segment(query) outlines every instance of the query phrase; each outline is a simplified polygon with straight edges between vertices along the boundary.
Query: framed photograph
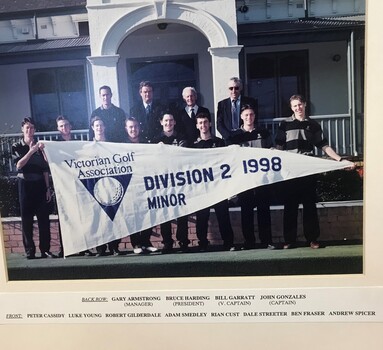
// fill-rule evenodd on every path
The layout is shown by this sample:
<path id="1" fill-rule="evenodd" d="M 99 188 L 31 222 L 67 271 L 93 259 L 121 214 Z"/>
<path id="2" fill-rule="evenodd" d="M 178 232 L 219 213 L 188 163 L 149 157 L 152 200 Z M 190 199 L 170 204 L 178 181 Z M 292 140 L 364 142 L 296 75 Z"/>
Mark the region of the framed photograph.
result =
<path id="1" fill-rule="evenodd" d="M 4 348 L 15 349 L 35 348 L 76 349 L 151 349 L 155 347 L 162 349 L 255 349 L 308 349 L 381 349 L 383 345 L 381 334 L 383 329 L 383 269 L 381 248 L 383 244 L 380 221 L 382 193 L 380 181 L 382 168 L 380 158 L 381 150 L 379 130 L 383 130 L 381 110 L 383 70 L 380 65 L 383 60 L 383 47 L 380 26 L 383 3 L 371 0 L 366 3 L 366 14 L 364 124 L 363 266 L 361 274 L 306 274 L 257 276 L 206 276 L 190 277 L 186 276 L 134 278 L 44 279 L 17 280 L 9 278 L 6 252 L 3 231 L 0 240 L 0 310 L 3 321 L 0 325 L 0 338 Z M 248 10 L 245 1 L 239 12 L 244 16 Z M 20 264 L 19 268 L 25 271 L 29 266 Z M 144 311 L 128 312 L 129 307 Z M 88 5 L 94 5 L 95 1 L 88 1 Z M 17 322 L 18 317 L 24 318 L 22 322 Z M 291 310 L 284 315 L 284 309 Z"/>

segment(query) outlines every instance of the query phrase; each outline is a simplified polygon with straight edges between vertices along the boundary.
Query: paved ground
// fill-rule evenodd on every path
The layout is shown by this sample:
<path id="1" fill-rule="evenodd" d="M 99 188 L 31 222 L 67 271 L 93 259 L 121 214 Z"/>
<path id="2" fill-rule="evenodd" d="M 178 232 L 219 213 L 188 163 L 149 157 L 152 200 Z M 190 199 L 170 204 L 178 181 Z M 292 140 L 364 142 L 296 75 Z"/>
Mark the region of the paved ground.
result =
<path id="1" fill-rule="evenodd" d="M 244 251 L 227 252 L 219 251 L 218 247 L 214 247 L 208 252 L 175 253 L 163 255 L 159 252 L 148 255 L 134 255 L 131 251 L 121 256 L 89 257 L 72 256 L 64 259 L 43 259 L 27 260 L 23 255 L 11 254 L 7 255 L 8 275 L 9 280 L 38 280 L 128 278 L 190 277 L 241 276 L 299 275 L 332 274 L 359 274 L 363 272 L 363 247 L 361 243 L 345 244 L 341 242 L 331 242 L 316 250 L 306 247 L 301 247 L 289 250 L 276 249 L 276 250 L 259 249 Z"/>

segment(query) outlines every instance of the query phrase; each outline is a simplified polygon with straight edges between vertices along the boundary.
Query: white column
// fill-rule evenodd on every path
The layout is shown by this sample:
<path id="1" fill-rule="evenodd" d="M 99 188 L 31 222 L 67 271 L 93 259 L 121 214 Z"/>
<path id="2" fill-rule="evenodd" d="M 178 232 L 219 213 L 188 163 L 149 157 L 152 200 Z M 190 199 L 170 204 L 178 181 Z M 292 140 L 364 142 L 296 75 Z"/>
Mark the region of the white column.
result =
<path id="1" fill-rule="evenodd" d="M 227 86 L 228 82 L 231 77 L 239 77 L 239 68 L 238 55 L 241 50 L 243 46 L 241 45 L 232 45 L 234 46 L 222 47 L 213 47 L 207 48 L 212 57 L 213 87 L 214 95 L 214 101 L 215 113 L 219 101 L 228 97 L 229 95 Z M 215 130 L 216 128 L 216 114 L 214 119 L 214 123 Z M 220 134 L 216 130 L 216 135 Z"/>
<path id="2" fill-rule="evenodd" d="M 117 63 L 121 55 L 107 55 L 105 56 L 88 56 L 87 58 L 91 65 L 92 77 L 91 88 L 93 85 L 93 90 L 94 100 L 96 105 L 92 107 L 97 107 L 99 104 L 99 88 L 104 85 L 110 86 L 113 95 L 112 102 L 115 106 L 120 106 L 119 92 L 118 88 L 117 67 Z"/>

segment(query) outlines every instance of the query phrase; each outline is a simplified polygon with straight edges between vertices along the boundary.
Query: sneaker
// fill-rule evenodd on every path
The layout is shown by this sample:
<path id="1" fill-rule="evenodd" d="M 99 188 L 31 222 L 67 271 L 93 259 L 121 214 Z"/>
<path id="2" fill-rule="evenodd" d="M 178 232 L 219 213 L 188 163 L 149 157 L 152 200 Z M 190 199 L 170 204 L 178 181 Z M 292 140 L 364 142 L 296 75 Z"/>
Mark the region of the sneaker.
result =
<path id="1" fill-rule="evenodd" d="M 142 254 L 144 252 L 142 248 L 140 247 L 134 247 L 133 252 L 135 254 Z"/>
<path id="2" fill-rule="evenodd" d="M 149 253 L 153 253 L 158 251 L 158 248 L 151 246 L 147 246 L 149 247 L 145 247 L 145 250 L 149 252 Z"/>
<path id="3" fill-rule="evenodd" d="M 113 255 L 115 256 L 119 256 L 123 255 L 123 251 L 122 253 L 119 249 L 115 249 L 117 250 L 114 250 Z"/>
<path id="4" fill-rule="evenodd" d="M 48 251 L 49 252 L 42 252 L 41 254 L 41 258 L 56 258 L 57 256 L 52 253 Z"/>
<path id="5" fill-rule="evenodd" d="M 236 251 L 236 247 L 234 245 L 230 245 L 224 244 L 223 246 L 223 250 L 226 251 Z"/>
<path id="6" fill-rule="evenodd" d="M 268 244 L 267 247 L 267 249 L 272 250 L 276 249 L 275 245 L 271 244 Z"/>
<path id="7" fill-rule="evenodd" d="M 310 243 L 310 248 L 315 249 L 316 249 L 320 248 L 320 244 L 318 242 L 314 241 L 313 241 L 311 242 Z"/>

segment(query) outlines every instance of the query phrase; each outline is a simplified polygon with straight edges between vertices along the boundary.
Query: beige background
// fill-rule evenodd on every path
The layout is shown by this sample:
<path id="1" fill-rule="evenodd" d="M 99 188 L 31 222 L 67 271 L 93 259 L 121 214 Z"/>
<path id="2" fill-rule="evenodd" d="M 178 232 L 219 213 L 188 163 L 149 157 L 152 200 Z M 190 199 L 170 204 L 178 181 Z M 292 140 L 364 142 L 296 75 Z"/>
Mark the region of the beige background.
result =
<path id="1" fill-rule="evenodd" d="M 2 349 L 56 349 L 92 349 L 96 350 L 119 349 L 221 349 L 310 349 L 364 349 L 368 350 L 383 349 L 383 324 L 365 323 L 349 323 L 345 324 L 333 323 L 279 323 L 267 324 L 256 323 L 246 324 L 152 325 L 118 325 L 114 324 L 92 325 L 0 325 L 0 345 Z M 383 286 L 383 235 L 378 216 L 383 216 L 382 203 L 382 186 L 379 182 L 383 168 L 381 164 L 382 145 L 378 137 L 383 138 L 383 120 L 382 112 L 383 90 L 383 44 L 381 24 L 383 20 L 383 1 L 371 0 L 366 2 L 368 18 L 366 28 L 367 41 L 366 74 L 366 120 L 365 124 L 366 136 L 365 176 L 367 183 L 365 190 L 366 203 L 364 232 L 365 240 L 365 275 L 339 276 L 268 277 L 183 279 L 107 280 L 101 281 L 7 282 L 4 253 L 4 247 L 1 246 L 2 258 L 0 262 L 0 292 L 5 293 L 20 291 L 93 291 L 173 289 L 217 289 L 298 287 Z"/>

